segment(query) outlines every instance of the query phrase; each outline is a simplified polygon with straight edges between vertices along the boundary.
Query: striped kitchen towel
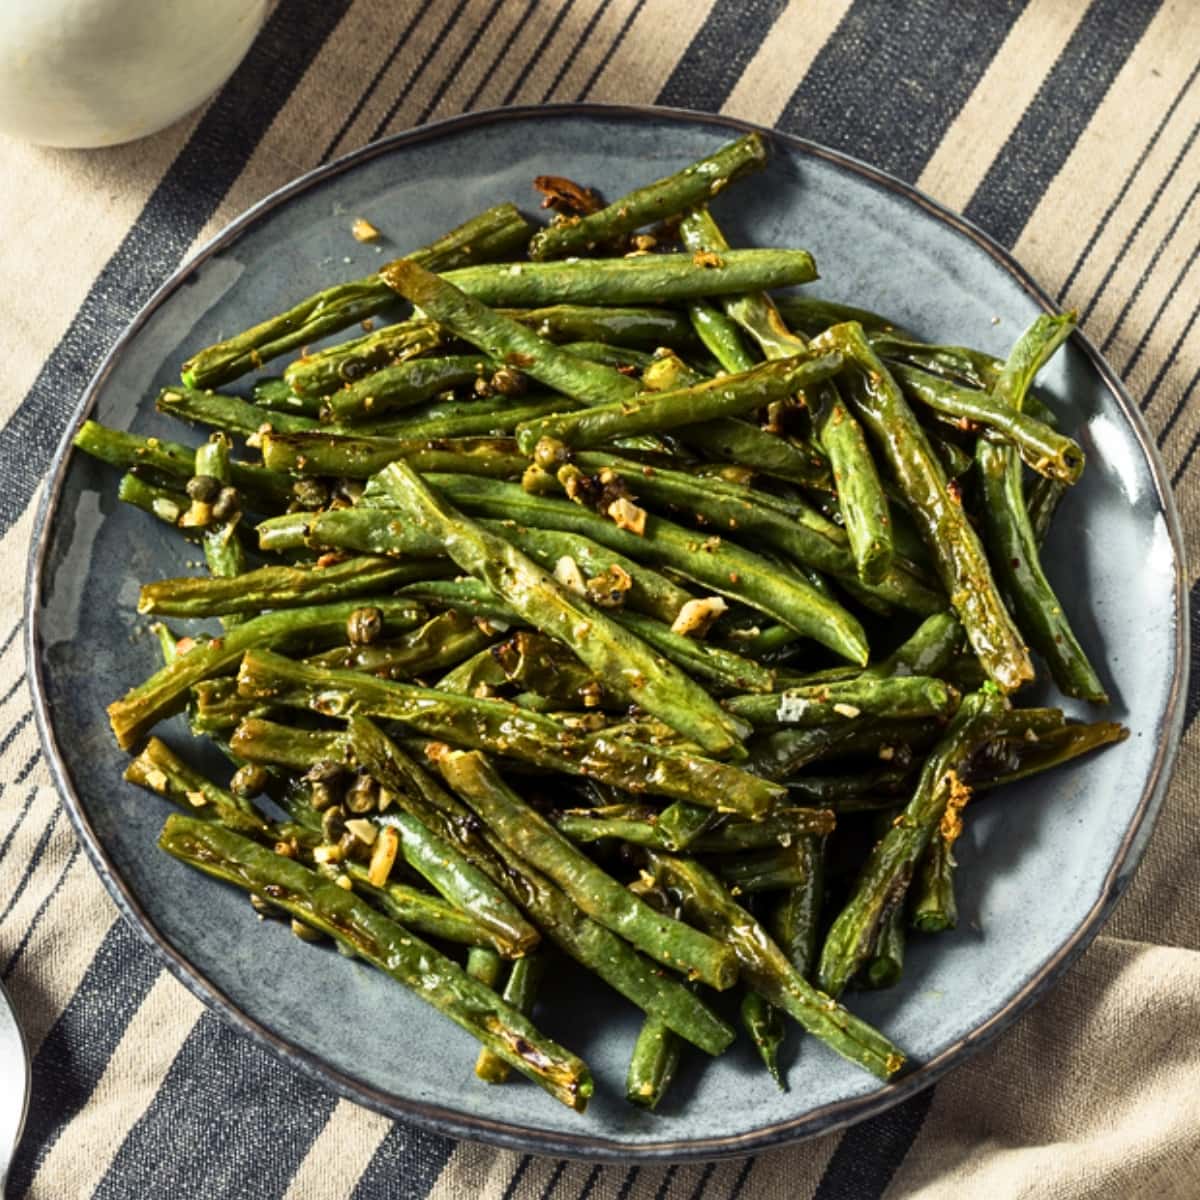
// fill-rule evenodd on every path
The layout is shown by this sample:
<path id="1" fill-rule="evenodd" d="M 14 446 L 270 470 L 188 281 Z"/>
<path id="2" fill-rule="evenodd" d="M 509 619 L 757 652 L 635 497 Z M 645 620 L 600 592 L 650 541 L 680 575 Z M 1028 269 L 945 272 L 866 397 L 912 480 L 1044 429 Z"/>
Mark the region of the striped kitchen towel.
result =
<path id="1" fill-rule="evenodd" d="M 1196 1200 L 1200 1183 L 1200 729 L 1188 730 L 1176 779 L 1145 861 L 1111 922 L 1051 996 L 934 1089 L 867 1123 L 787 1149 L 712 1165 L 603 1168 L 531 1157 L 453 1141 L 338 1100 L 208 1014 L 122 922 L 75 842 L 38 751 L 22 662 L 21 589 L 34 503 L 54 448 L 86 381 L 125 323 L 188 253 L 252 202 L 314 165 L 396 130 L 479 107 L 582 99 L 676 105 L 729 113 L 832 145 L 913 182 L 995 235 L 1062 304 L 1074 306 L 1147 415 L 1179 495 L 1193 562 L 1200 562 L 1200 201 L 1200 4 L 1190 0 L 402 0 L 281 0 L 243 65 L 204 110 L 149 140 L 114 149 L 80 154 L 1 142 L 0 493 L 0 975 L 13 995 L 34 1051 L 33 1105 L 9 1193 L 44 1200 L 147 1197 L 564 1200 L 1011 1198 Z"/>

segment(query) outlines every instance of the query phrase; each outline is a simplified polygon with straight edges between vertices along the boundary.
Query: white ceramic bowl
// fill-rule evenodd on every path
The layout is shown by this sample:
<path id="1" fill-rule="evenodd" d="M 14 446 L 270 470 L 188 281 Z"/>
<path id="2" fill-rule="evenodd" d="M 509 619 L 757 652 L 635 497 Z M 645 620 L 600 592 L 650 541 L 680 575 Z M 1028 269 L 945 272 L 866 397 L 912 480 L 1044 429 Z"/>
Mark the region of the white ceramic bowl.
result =
<path id="1" fill-rule="evenodd" d="M 198 106 L 229 77 L 248 49 L 265 18 L 269 0 L 0 0 L 0 132 L 31 142 L 62 147 L 98 147 L 134 140 L 161 129 Z"/>

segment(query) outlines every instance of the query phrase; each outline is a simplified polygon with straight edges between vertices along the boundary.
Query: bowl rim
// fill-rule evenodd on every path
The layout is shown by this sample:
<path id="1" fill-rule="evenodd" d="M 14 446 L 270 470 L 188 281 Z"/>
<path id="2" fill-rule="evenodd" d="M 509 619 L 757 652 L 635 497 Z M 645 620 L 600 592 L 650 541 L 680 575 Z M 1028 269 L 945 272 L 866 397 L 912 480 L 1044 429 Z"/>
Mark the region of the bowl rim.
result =
<path id="1" fill-rule="evenodd" d="M 687 1162 L 747 1155 L 840 1129 L 886 1111 L 923 1090 L 1013 1022 L 1052 987 L 1091 942 L 1125 888 L 1143 852 L 1166 792 L 1182 734 L 1189 655 L 1188 597 L 1183 535 L 1165 468 L 1143 416 L 1116 373 L 1078 328 L 1070 338 L 1090 363 L 1124 415 L 1147 463 L 1175 557 L 1175 659 L 1157 748 L 1135 810 L 1094 903 L 1074 931 L 1015 994 L 991 1017 L 889 1086 L 863 1095 L 833 1102 L 787 1120 L 733 1135 L 629 1144 L 611 1137 L 536 1129 L 468 1114 L 435 1103 L 403 1099 L 355 1078 L 252 1017 L 207 978 L 161 933 L 115 868 L 82 806 L 50 723 L 39 643 L 42 586 L 48 546 L 47 529 L 57 510 L 75 435 L 123 352 L 153 314 L 207 260 L 227 248 L 262 217 L 312 187 L 396 149 L 478 127 L 550 117 L 672 121 L 721 127 L 735 134 L 756 132 L 805 156 L 825 161 L 903 198 L 984 250 L 1047 313 L 1060 309 L 1007 250 L 978 227 L 913 186 L 861 160 L 807 139 L 726 115 L 660 106 L 570 102 L 478 110 L 387 136 L 312 169 L 265 196 L 218 232 L 169 276 L 122 332 L 85 388 L 52 461 L 49 482 L 40 501 L 31 538 L 25 589 L 25 649 L 36 727 L 57 790 L 91 864 L 124 917 L 183 986 L 230 1024 L 333 1093 L 398 1120 L 412 1122 L 446 1136 L 480 1141 L 517 1151 L 604 1162 Z"/>

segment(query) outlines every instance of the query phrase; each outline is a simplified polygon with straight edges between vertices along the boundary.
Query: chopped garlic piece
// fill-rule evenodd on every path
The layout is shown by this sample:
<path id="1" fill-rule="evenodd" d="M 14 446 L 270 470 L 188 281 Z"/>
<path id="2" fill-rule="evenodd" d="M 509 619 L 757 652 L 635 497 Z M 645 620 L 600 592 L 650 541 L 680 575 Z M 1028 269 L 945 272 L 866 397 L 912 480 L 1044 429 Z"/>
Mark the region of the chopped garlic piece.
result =
<path id="1" fill-rule="evenodd" d="M 556 580 L 569 590 L 580 596 L 587 596 L 586 581 L 576 561 L 571 556 L 562 556 L 557 561 L 553 573 Z"/>
<path id="2" fill-rule="evenodd" d="M 364 218 L 358 217 L 353 223 L 351 230 L 353 237 L 360 242 L 372 242 L 378 240 L 381 235 L 379 230 L 371 223 Z"/>
<path id="3" fill-rule="evenodd" d="M 717 618 L 727 611 L 728 606 L 725 600 L 718 596 L 689 600 L 680 609 L 671 626 L 671 631 L 679 635 L 702 638 Z"/>
<path id="4" fill-rule="evenodd" d="M 647 515 L 644 510 L 626 498 L 620 497 L 612 502 L 608 507 L 607 514 L 619 528 L 632 532 L 640 536 L 644 534 Z"/>
<path id="5" fill-rule="evenodd" d="M 833 711 L 842 716 L 851 719 L 855 718 L 861 715 L 861 711 L 858 707 L 844 703 L 838 703 L 833 706 Z"/>
<path id="6" fill-rule="evenodd" d="M 376 825 L 371 821 L 360 818 L 356 818 L 345 821 L 346 827 L 354 836 L 357 840 L 369 846 L 375 842 L 378 832 Z"/>

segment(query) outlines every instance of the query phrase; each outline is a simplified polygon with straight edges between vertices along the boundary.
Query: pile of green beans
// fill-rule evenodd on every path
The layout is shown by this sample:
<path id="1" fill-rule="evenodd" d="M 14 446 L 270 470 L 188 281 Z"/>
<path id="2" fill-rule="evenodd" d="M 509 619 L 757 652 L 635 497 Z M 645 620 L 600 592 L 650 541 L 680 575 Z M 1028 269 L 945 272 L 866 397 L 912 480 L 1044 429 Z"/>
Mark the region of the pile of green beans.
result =
<path id="1" fill-rule="evenodd" d="M 155 620 L 162 663 L 107 710 L 116 740 L 134 756 L 124 778 L 176 804 L 159 842 L 175 858 L 247 892 L 256 911 L 381 969 L 481 1042 L 475 1075 L 496 1086 L 516 1071 L 580 1112 L 596 1086 L 586 1064 L 536 1023 L 570 1029 L 538 993 L 551 961 L 568 958 L 643 1012 L 624 1087 L 631 1104 L 654 1110 L 686 1053 L 722 1054 L 742 1030 L 777 1086 L 788 1086 L 778 1051 L 791 1025 L 886 1083 L 905 1067 L 905 1052 L 842 1005 L 847 989 L 894 986 L 903 976 L 905 939 L 945 934 L 958 923 L 955 853 L 968 801 L 1125 738 L 1122 726 L 1017 703 L 1041 668 L 1067 696 L 1107 704 L 1103 664 L 1092 664 L 1039 560 L 1054 511 L 1084 470 L 1084 455 L 1032 384 L 1074 325 L 1073 314 L 1038 319 L 1003 361 L 952 340 L 930 344 L 871 309 L 774 291 L 814 280 L 817 267 L 804 248 L 732 249 L 707 205 L 720 190 L 768 162 L 768 146 L 754 133 L 592 212 L 563 212 L 539 229 L 505 202 L 364 279 L 332 284 L 226 341 L 195 351 L 157 410 L 211 431 L 199 447 L 83 424 L 76 447 L 122 472 L 117 495 L 200 545 L 208 573 L 142 582 L 137 611 Z M 176 715 L 233 761 L 228 782 L 205 778 L 152 729 Z M 298 346 L 363 323 L 351 338 L 283 362 Z"/>

